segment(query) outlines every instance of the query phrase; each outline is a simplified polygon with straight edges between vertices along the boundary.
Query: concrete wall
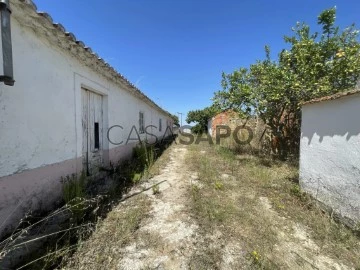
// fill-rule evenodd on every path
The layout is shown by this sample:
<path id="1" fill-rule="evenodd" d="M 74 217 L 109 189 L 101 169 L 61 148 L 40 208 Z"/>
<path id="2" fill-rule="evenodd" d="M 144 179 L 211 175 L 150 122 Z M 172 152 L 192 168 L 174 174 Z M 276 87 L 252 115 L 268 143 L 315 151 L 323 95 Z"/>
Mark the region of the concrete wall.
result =
<path id="1" fill-rule="evenodd" d="M 103 96 L 103 108 L 104 132 L 103 137 L 104 165 L 108 165 L 110 160 L 115 163 L 120 159 L 130 155 L 136 141 L 131 141 L 128 145 L 124 145 L 134 124 L 138 130 L 139 111 L 144 112 L 145 125 L 153 125 L 157 127 L 162 117 L 163 132 L 153 128 L 148 131 L 160 137 L 164 134 L 167 122 L 173 124 L 168 114 L 141 100 L 122 86 L 107 79 L 92 70 L 59 46 L 49 41 L 40 26 L 30 25 L 21 20 L 31 18 L 15 5 L 13 5 L 12 32 L 15 86 L 11 87 L 0 84 L 0 235 L 9 232 L 12 228 L 26 212 L 40 208 L 45 209 L 49 207 L 59 199 L 61 194 L 60 177 L 82 171 L 82 155 L 81 88 L 84 87 Z M 123 129 L 112 129 L 110 133 L 111 140 L 117 143 L 124 142 L 118 145 L 110 144 L 107 138 L 107 130 L 114 125 L 121 125 Z M 150 135 L 142 134 L 140 139 L 144 139 Z M 137 136 L 133 132 L 132 139 Z"/>
<path id="2" fill-rule="evenodd" d="M 302 109 L 302 124 L 300 158 L 300 183 L 303 190 L 309 193 L 318 200 L 331 208 L 343 218 L 350 225 L 355 223 L 353 221 L 360 221 L 360 122 L 359 118 L 360 112 L 360 94 L 350 96 L 339 99 L 317 103 L 304 105 Z"/>

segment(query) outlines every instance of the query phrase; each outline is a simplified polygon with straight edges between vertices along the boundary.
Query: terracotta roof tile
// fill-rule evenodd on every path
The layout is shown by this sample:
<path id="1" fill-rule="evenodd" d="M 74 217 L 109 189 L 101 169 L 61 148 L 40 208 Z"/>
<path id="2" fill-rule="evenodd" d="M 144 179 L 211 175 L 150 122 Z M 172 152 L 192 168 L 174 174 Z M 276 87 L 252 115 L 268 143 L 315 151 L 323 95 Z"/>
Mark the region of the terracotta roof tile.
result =
<path id="1" fill-rule="evenodd" d="M 93 57 L 102 63 L 104 67 L 108 69 L 113 73 L 115 77 L 119 78 L 127 85 L 131 88 L 131 92 L 135 93 L 137 95 L 146 102 L 166 114 L 171 115 L 170 113 L 162 108 L 153 101 L 121 74 L 118 72 L 111 66 L 107 63 L 94 52 L 93 52 L 91 48 L 86 46 L 82 41 L 77 40 L 76 36 L 72 33 L 67 31 L 64 26 L 58 23 L 54 23 L 52 17 L 48 13 L 39 11 L 38 12 L 37 7 L 32 0 L 14 0 L 27 4 L 30 8 L 34 10 L 38 16 L 44 18 L 58 31 L 68 37 L 69 43 L 73 42 L 80 46 L 83 50 L 91 53 Z"/>
<path id="2" fill-rule="evenodd" d="M 350 90 L 342 92 L 341 92 L 331 95 L 323 97 L 310 100 L 311 101 L 303 102 L 300 104 L 303 105 L 301 106 L 310 104 L 319 103 L 324 101 L 335 100 L 344 97 L 360 93 L 360 89 L 359 88 L 355 88 L 355 89 Z"/>

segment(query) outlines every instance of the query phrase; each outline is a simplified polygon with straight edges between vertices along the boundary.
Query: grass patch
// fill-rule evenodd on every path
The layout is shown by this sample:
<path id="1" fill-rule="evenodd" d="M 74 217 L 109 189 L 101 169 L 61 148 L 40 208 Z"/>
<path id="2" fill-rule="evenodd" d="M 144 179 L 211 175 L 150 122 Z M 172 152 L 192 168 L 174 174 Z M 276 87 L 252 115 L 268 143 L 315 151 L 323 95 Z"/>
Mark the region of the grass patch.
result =
<path id="1" fill-rule="evenodd" d="M 220 249 L 212 248 L 206 248 L 204 249 L 194 253 L 190 258 L 189 267 L 190 270 L 215 270 L 220 269 L 219 267 L 219 263 L 221 260 L 221 251 Z"/>
<path id="2" fill-rule="evenodd" d="M 78 177 L 74 174 L 70 176 L 62 177 L 61 181 L 63 184 L 63 197 L 66 204 L 67 204 L 71 202 L 76 198 L 84 198 L 85 196 L 86 180 L 86 175 L 84 171 L 83 171 L 79 177 Z"/>
<path id="3" fill-rule="evenodd" d="M 145 231 L 141 231 L 137 233 L 137 239 L 139 239 L 139 246 L 140 244 L 143 248 L 147 249 L 149 248 L 160 249 L 164 248 L 164 245 L 162 237 L 159 233 Z"/>
<path id="4" fill-rule="evenodd" d="M 119 203 L 123 196 L 132 186 L 137 184 L 143 179 L 150 177 L 150 173 L 155 174 L 152 168 L 156 166 L 160 168 L 156 161 L 168 146 L 169 142 L 150 146 L 143 144 L 136 148 L 132 159 L 106 168 L 100 168 L 107 176 L 102 178 L 86 177 L 85 172 L 78 176 L 73 175 L 62 178 L 63 200 L 58 209 L 45 213 L 33 213 L 22 220 L 14 232 L 6 238 L 0 241 L 0 269 L 5 264 L 7 268 L 34 269 L 53 269 L 62 263 L 62 258 L 71 256 L 96 229 L 98 220 L 106 217 L 109 212 Z M 136 213 L 130 212 L 129 221 L 137 222 Z M 125 231 L 120 234 L 125 236 Z"/>
<path id="5" fill-rule="evenodd" d="M 141 222 L 147 215 L 149 208 L 149 204 L 145 196 L 141 195 L 130 199 L 124 204 L 120 205 L 110 213 L 107 218 L 98 223 L 95 234 L 94 234 L 86 241 L 80 244 L 78 251 L 61 266 L 64 269 L 112 269 L 117 267 L 117 264 L 121 258 L 121 254 L 120 249 L 134 239 L 135 233 L 139 227 Z"/>
<path id="6" fill-rule="evenodd" d="M 152 189 L 153 195 L 157 195 L 160 194 L 160 189 L 159 185 L 156 185 L 152 186 Z"/>
<path id="7" fill-rule="evenodd" d="M 299 185 L 292 182 L 288 179 L 284 179 L 277 187 L 273 187 L 271 191 L 268 195 L 272 202 L 276 205 L 280 203 L 284 207 L 277 207 L 276 209 L 281 215 L 289 218 L 294 221 L 303 225 L 310 229 L 312 238 L 323 251 L 331 255 L 333 258 L 340 259 L 346 262 L 350 262 L 352 266 L 360 269 L 360 257 L 358 256 L 360 253 L 360 238 L 351 230 L 342 224 L 337 222 L 326 212 L 322 211 L 315 201 L 306 194 L 301 191 Z"/>
<path id="8" fill-rule="evenodd" d="M 203 144 L 189 146 L 187 161 L 191 170 L 198 173 L 200 185 L 192 186 L 189 191 L 191 198 L 189 205 L 193 218 L 197 220 L 201 230 L 208 234 L 220 229 L 223 234 L 224 242 L 234 239 L 241 245 L 245 253 L 251 269 L 275 269 L 287 267 L 287 259 L 277 255 L 273 247 L 282 245 L 282 233 L 286 233 L 291 241 L 297 241 L 292 235 L 292 224 L 301 224 L 305 229 L 324 255 L 355 268 L 360 266 L 360 251 L 359 238 L 351 231 L 342 225 L 335 222 L 332 218 L 317 207 L 310 197 L 301 191 L 298 184 L 298 168 L 295 161 L 283 162 L 265 157 L 237 153 L 228 148 L 220 146 L 211 146 Z"/>

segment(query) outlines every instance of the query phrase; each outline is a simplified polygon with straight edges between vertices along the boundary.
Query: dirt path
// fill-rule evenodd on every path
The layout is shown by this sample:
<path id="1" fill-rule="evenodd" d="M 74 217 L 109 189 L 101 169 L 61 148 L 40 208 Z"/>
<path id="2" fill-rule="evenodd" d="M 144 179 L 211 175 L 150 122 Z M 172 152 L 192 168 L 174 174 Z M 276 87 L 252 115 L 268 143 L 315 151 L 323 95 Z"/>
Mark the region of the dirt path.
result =
<path id="1" fill-rule="evenodd" d="M 186 202 L 189 198 L 187 191 L 190 184 L 191 177 L 186 170 L 185 157 L 187 149 L 181 146 L 173 146 L 170 150 L 170 159 L 165 167 L 160 173 L 145 184 L 145 188 L 160 182 L 158 194 L 153 194 L 154 190 L 151 189 L 145 192 L 151 202 L 151 206 L 150 217 L 145 220 L 138 231 L 138 236 L 136 240 L 122 249 L 123 258 L 119 263 L 119 269 L 129 270 L 142 269 L 187 269 L 188 260 L 192 253 L 196 242 L 196 237 L 197 226 L 191 219 L 185 208 Z"/>
<path id="2" fill-rule="evenodd" d="M 280 172 L 287 174 L 288 167 L 275 167 L 269 168 L 260 164 L 253 166 L 251 162 L 233 167 L 234 163 L 232 156 L 225 162 L 218 152 L 210 148 L 205 150 L 173 144 L 160 159 L 163 166 L 156 176 L 142 183 L 130 191 L 130 200 L 125 200 L 117 206 L 99 226 L 93 235 L 77 253 L 75 263 L 65 269 L 114 269 L 129 270 L 152 269 L 237 269 L 337 269 L 341 270 L 356 269 L 343 264 L 344 260 L 340 260 L 324 251 L 323 246 L 333 244 L 330 240 L 321 247 L 314 242 L 309 232 L 310 228 L 292 219 L 289 215 L 280 214 L 274 210 L 278 207 L 270 194 L 259 196 L 275 184 L 278 189 L 282 180 Z M 353 254 L 344 252 L 351 259 Z M 234 168 L 241 169 L 237 175 Z M 157 184 L 159 189 L 150 188 Z M 277 199 L 280 193 L 275 193 Z M 286 207 L 293 207 L 288 203 Z"/>

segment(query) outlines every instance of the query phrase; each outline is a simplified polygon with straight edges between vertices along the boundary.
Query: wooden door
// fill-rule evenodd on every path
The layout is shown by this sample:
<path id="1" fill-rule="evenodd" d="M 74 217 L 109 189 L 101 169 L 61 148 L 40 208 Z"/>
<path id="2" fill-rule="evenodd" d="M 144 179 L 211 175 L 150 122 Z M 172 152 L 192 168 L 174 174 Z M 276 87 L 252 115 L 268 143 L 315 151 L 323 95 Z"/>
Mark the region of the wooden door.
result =
<path id="1" fill-rule="evenodd" d="M 95 174 L 99 171 L 99 167 L 103 166 L 103 100 L 101 95 L 95 93 L 85 89 L 82 89 L 82 119 L 83 141 L 83 164 L 86 171 L 87 175 L 91 175 Z"/>

